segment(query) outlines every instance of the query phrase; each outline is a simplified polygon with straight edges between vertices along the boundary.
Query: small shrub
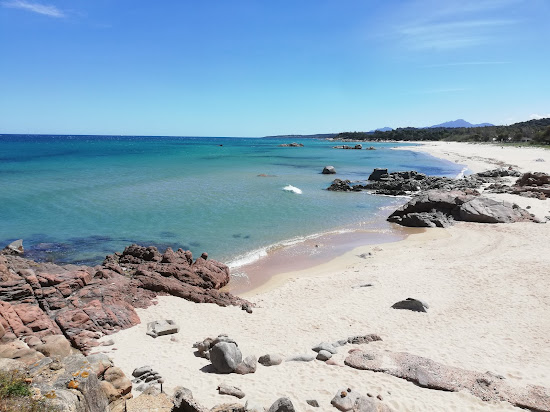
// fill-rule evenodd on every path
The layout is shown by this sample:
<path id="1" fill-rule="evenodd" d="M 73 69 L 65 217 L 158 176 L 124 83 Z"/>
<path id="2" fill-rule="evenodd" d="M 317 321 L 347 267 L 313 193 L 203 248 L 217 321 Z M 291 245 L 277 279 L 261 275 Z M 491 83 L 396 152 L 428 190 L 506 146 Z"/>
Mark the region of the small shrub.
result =
<path id="1" fill-rule="evenodd" d="M 25 380 L 25 375 L 18 371 L 0 371 L 0 411 L 5 412 L 53 412 L 57 410 L 52 407 L 43 399 L 33 399 L 31 396 L 31 390 Z"/>

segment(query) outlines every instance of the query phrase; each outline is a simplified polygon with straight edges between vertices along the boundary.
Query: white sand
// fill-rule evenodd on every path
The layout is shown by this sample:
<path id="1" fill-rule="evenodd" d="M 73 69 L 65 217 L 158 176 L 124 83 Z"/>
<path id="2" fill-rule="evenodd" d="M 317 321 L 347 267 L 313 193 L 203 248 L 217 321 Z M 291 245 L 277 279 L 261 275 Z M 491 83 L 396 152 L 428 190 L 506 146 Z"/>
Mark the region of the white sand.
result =
<path id="1" fill-rule="evenodd" d="M 179 385 L 191 389 L 196 399 L 207 406 L 248 399 L 267 407 L 280 396 L 289 396 L 299 411 L 336 411 L 329 402 L 339 388 L 348 386 L 364 394 L 381 395 L 385 403 L 396 411 L 483 411 L 520 410 L 506 403 L 484 402 L 465 392 L 453 393 L 424 389 L 392 376 L 318 362 L 285 362 L 272 368 L 259 365 L 256 373 L 247 375 L 220 375 L 201 371 L 209 362 L 193 355 L 192 343 L 224 332 L 237 341 L 244 356 L 277 353 L 287 356 L 311 352 L 310 348 L 322 341 L 330 341 L 377 332 L 384 340 L 364 346 L 416 354 L 453 366 L 484 372 L 489 370 L 504 376 L 510 385 L 536 384 L 550 387 L 550 225 L 529 223 L 489 225 L 462 223 L 447 229 L 432 229 L 397 243 L 364 246 L 322 265 L 299 272 L 282 274 L 247 298 L 258 305 L 251 315 L 237 308 L 221 308 L 211 304 L 196 304 L 173 297 L 160 297 L 156 306 L 138 312 L 143 324 L 107 337 L 114 340 L 116 351 L 104 348 L 129 376 L 135 367 L 150 364 L 164 376 L 167 390 Z M 435 155 L 466 163 L 473 171 L 494 168 L 485 159 L 494 159 L 517 165 L 524 170 L 549 171 L 550 152 L 527 149 L 494 150 L 492 146 L 440 143 L 421 148 Z M 173 319 L 182 327 L 175 343 L 166 335 L 155 339 L 145 336 L 146 323 L 157 319 Z M 427 314 L 391 309 L 391 304 L 408 297 L 419 298 L 431 304 Z M 248 395 L 242 400 L 217 394 L 216 387 L 223 382 L 240 388 Z M 345 345 L 334 358 L 341 365 L 351 345 Z M 316 399 L 322 408 L 312 408 L 305 403 L 306 399 Z M 548 162 L 530 165 L 531 160 L 545 156 Z M 541 209 L 550 210 L 550 201 L 538 202 Z M 352 289 L 361 283 L 373 283 L 373 287 Z M 369 252 L 373 255 L 365 259 L 357 255 Z"/>

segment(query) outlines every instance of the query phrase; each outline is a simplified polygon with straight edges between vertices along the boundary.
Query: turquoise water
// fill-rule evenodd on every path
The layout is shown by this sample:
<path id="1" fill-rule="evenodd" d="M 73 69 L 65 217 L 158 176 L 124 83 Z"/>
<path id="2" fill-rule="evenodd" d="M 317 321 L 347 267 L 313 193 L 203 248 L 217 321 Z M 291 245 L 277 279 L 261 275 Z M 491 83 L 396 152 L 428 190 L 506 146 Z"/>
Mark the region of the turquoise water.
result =
<path id="1" fill-rule="evenodd" d="M 277 147 L 282 143 L 290 143 L 288 139 L 138 137 L 94 136 L 26 136 L 0 135 L 0 244 L 4 245 L 15 239 L 22 238 L 29 257 L 50 261 L 95 264 L 100 263 L 106 254 L 121 250 L 130 243 L 189 249 L 196 255 L 206 251 L 215 259 L 229 262 L 249 252 L 292 239 L 360 224 L 364 227 L 379 227 L 384 224 L 381 209 L 396 203 L 396 199 L 360 193 L 333 193 L 325 190 L 335 177 L 343 179 L 366 179 L 374 167 L 386 167 L 393 171 L 414 169 L 428 174 L 454 176 L 461 171 L 461 166 L 415 152 L 390 150 L 396 143 L 371 143 L 377 150 L 336 150 L 331 147 L 337 143 L 303 138 L 304 148 Z M 320 173 L 325 165 L 335 165 L 338 175 L 324 175 Z M 302 195 L 288 192 L 281 189 L 289 184 L 302 190 Z"/>

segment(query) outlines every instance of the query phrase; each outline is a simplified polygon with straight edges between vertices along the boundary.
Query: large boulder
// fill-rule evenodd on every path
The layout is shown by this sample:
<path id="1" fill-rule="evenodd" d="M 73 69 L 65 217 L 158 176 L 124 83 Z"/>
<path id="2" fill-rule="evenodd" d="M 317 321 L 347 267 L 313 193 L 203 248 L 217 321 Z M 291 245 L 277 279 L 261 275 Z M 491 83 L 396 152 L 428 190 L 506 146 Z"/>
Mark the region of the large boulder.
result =
<path id="1" fill-rule="evenodd" d="M 471 200 L 460 206 L 458 210 L 458 215 L 454 218 L 457 220 L 484 223 L 510 223 L 522 221 L 536 221 L 536 219 L 528 212 L 517 205 L 506 202 L 500 202 L 484 197 L 479 197 Z"/>
<path id="2" fill-rule="evenodd" d="M 500 202 L 466 191 L 443 191 L 433 190 L 420 193 L 403 206 L 399 208 L 388 217 L 388 221 L 411 227 L 448 227 L 454 220 L 487 223 L 507 223 L 527 221 L 540 222 L 537 218 L 518 206 L 507 202 Z"/>
<path id="3" fill-rule="evenodd" d="M 334 166 L 325 166 L 322 172 L 322 174 L 335 174 L 336 172 Z"/>
<path id="4" fill-rule="evenodd" d="M 236 344 L 232 342 L 219 342 L 210 349 L 210 361 L 216 370 L 221 373 L 232 373 L 242 361 L 242 353 Z"/>

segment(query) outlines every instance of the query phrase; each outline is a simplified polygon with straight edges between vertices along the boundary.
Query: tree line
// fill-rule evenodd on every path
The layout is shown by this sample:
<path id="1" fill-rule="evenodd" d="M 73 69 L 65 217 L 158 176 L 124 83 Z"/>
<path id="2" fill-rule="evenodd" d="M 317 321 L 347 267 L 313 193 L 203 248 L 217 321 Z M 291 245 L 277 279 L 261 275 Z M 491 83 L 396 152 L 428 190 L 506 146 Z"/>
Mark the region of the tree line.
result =
<path id="1" fill-rule="evenodd" d="M 389 131 L 361 132 L 345 132 L 337 134 L 336 139 L 349 140 L 363 140 L 414 141 L 453 141 L 476 142 L 491 142 L 510 143 L 527 142 L 535 144 L 550 144 L 550 118 L 544 118 L 517 123 L 507 126 L 494 126 L 463 128 L 415 128 L 411 127 L 403 128 L 399 128 Z"/>

